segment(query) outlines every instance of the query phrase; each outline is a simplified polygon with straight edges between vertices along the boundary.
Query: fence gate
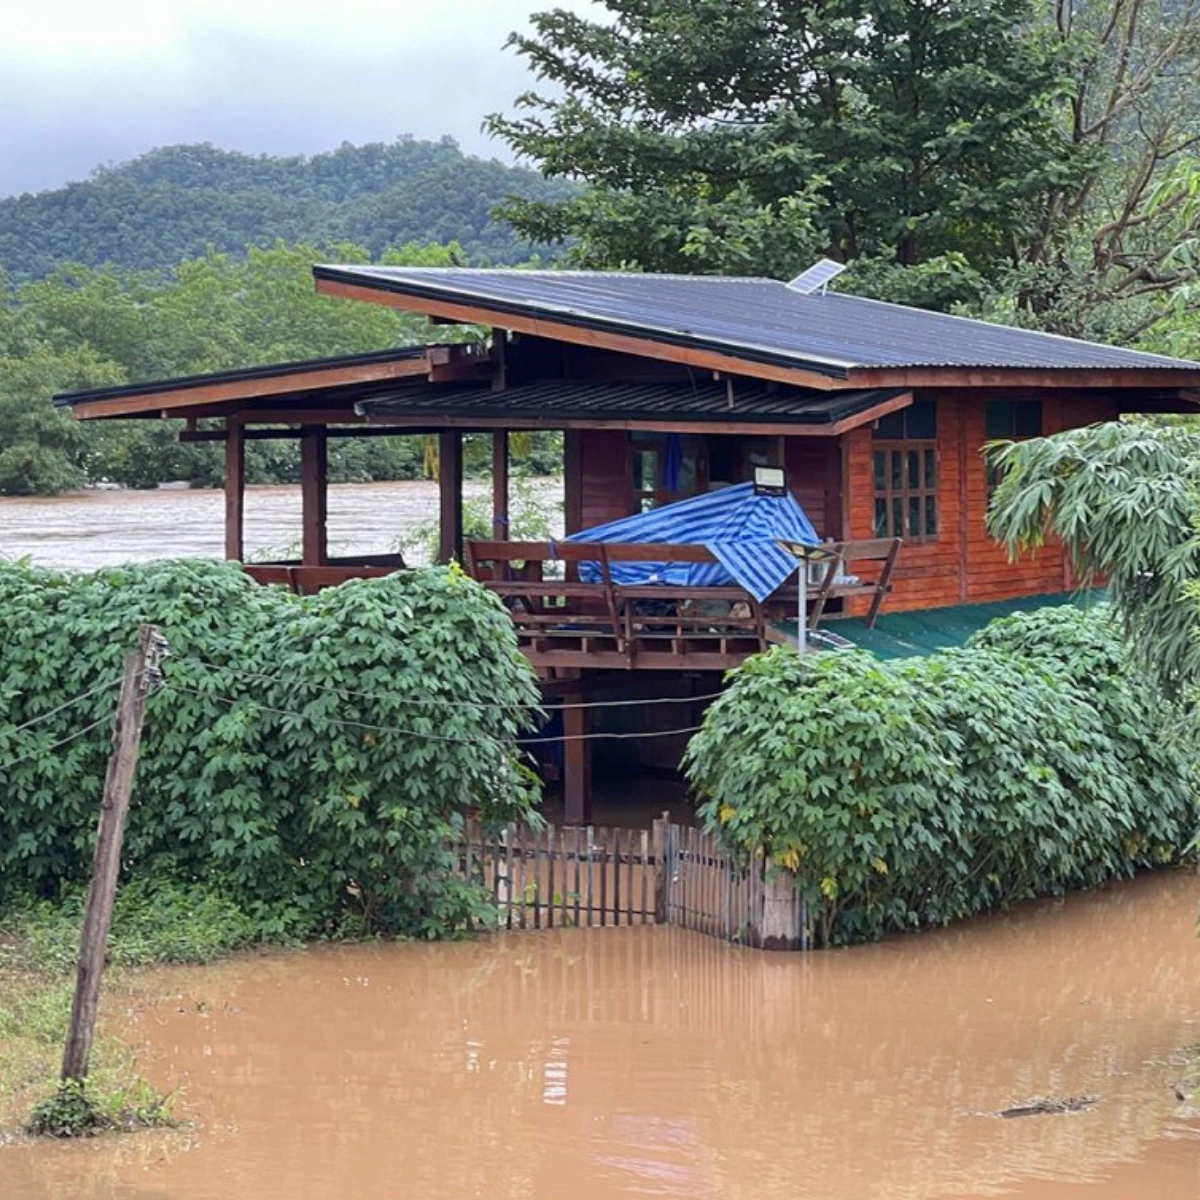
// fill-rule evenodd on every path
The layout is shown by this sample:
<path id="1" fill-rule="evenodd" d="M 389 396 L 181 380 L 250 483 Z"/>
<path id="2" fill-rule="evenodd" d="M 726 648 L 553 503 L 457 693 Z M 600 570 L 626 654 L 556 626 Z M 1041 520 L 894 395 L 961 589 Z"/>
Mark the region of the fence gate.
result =
<path id="1" fill-rule="evenodd" d="M 770 871 L 761 855 L 741 864 L 719 847 L 713 834 L 671 822 L 664 814 L 649 831 L 599 826 L 540 827 L 510 824 L 496 834 L 486 834 L 476 822 L 468 825 L 462 841 L 452 845 L 461 877 L 483 885 L 497 907 L 501 929 L 626 926 L 657 923 L 678 926 L 755 947 L 806 950 L 811 944 L 807 910 L 789 874 Z"/>

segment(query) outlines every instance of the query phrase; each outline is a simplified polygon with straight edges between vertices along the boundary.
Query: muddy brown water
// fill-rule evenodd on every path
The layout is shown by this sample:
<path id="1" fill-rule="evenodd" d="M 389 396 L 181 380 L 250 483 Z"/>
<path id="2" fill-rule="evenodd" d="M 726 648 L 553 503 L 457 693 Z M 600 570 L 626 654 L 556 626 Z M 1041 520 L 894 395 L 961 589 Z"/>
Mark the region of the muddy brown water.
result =
<path id="1" fill-rule="evenodd" d="M 1022 1200 L 1193 1200 L 1200 1195 L 1200 1113 L 1177 1101 L 1172 1088 L 1187 1076 L 1186 1051 L 1200 1041 L 1200 953 L 1195 926 L 1200 880 L 1194 874 L 1166 874 L 929 934 L 809 957 L 761 954 L 678 930 L 651 927 L 518 933 L 458 944 L 317 948 L 147 976 L 140 1001 L 106 1016 L 142 1049 L 143 1070 L 160 1086 L 182 1085 L 189 1129 L 71 1145 L 19 1144 L 0 1149 L 0 1197 L 9 1200 L 294 1200 L 308 1198 L 594 1200 L 619 1196 L 730 1198 L 734 1200 L 918 1200 L 1006 1195 Z M 1099 1095 L 1089 1112 L 1008 1120 L 982 1115 L 1034 1096 Z"/>
<path id="2" fill-rule="evenodd" d="M 0 498 L 0 556 L 16 559 L 27 555 L 40 565 L 85 570 L 159 558 L 223 558 L 224 499 L 221 491 L 168 487 L 147 491 L 97 490 L 54 497 Z M 329 486 L 328 527 L 330 553 L 335 556 L 392 552 L 414 529 L 438 520 L 438 485 L 427 481 L 407 481 Z M 298 486 L 270 485 L 247 488 L 245 512 L 245 550 L 248 561 L 296 556 L 302 521 Z M 561 487 L 548 480 L 536 483 L 535 493 L 549 501 L 560 497 Z M 463 489 L 468 497 L 484 495 L 488 485 L 470 480 Z M 409 542 L 404 547 L 406 558 L 418 563 L 421 550 Z"/>

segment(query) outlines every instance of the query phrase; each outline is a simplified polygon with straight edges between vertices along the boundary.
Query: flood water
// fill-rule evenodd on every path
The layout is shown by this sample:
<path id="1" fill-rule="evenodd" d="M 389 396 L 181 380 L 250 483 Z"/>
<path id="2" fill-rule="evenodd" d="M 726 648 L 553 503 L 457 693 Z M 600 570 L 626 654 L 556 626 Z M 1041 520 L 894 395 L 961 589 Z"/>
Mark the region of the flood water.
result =
<path id="1" fill-rule="evenodd" d="M 147 976 L 141 998 L 107 1017 L 143 1048 L 143 1069 L 159 1086 L 183 1085 L 189 1129 L 76 1144 L 0 1147 L 0 1198 L 15 1200 L 299 1200 L 314 1198 L 454 1200 L 598 1200 L 618 1196 L 798 1200 L 924 1200 L 1008 1195 L 1021 1200 L 1193 1200 L 1200 1195 L 1200 1113 L 1177 1100 L 1172 1089 L 1187 1076 L 1186 1051 L 1200 1041 L 1200 952 L 1195 929 L 1200 877 L 1177 872 L 877 946 L 805 956 L 759 954 L 683 931 L 650 927 L 517 933 L 461 944 L 317 948 Z M 1090 1112 L 1006 1119 L 983 1115 L 1037 1096 L 1098 1096 Z"/>
<path id="2" fill-rule="evenodd" d="M 102 490 L 72 493 L 57 497 L 0 498 L 0 556 L 15 559 L 29 555 L 38 565 L 85 570 L 159 558 L 221 558 L 224 554 L 224 499 L 221 491 L 169 487 L 146 491 Z M 343 485 L 329 486 L 328 519 L 329 553 L 334 556 L 394 552 L 414 529 L 438 520 L 438 485 L 427 480 Z M 300 491 L 297 486 L 269 485 L 246 488 L 245 553 L 248 561 L 297 556 L 301 527 Z M 549 499 L 562 488 L 549 480 L 536 483 L 536 493 Z M 487 493 L 488 484 L 469 480 L 463 487 L 467 498 Z M 406 559 L 421 562 L 420 549 L 407 543 L 403 547 Z"/>

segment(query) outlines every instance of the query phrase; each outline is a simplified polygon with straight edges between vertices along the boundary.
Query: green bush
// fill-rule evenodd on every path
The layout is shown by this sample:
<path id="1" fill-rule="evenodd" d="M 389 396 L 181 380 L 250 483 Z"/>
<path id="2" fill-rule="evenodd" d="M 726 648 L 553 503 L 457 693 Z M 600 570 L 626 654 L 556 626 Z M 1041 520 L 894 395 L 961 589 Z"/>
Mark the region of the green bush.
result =
<path id="1" fill-rule="evenodd" d="M 345 927 L 434 937 L 452 932 L 479 906 L 478 892 L 452 877 L 444 844 L 472 809 L 496 821 L 523 814 L 535 798 L 533 778 L 518 759 L 514 741 L 529 725 L 538 690 L 500 603 L 454 568 L 416 571 L 345 585 L 308 598 L 254 584 L 233 564 L 167 562 L 75 576 L 0 565 L 0 902 L 31 896 L 52 899 L 87 877 L 121 664 L 143 620 L 159 624 L 171 644 L 163 689 L 151 696 L 123 862 L 128 879 L 203 886 L 235 900 L 261 937 L 301 936 Z M 99 686 L 99 690 L 27 729 L 18 727 Z"/>
<path id="2" fill-rule="evenodd" d="M 106 958 L 112 965 L 127 966 L 210 962 L 255 941 L 256 926 L 235 902 L 214 892 L 210 887 L 139 878 L 130 880 L 117 891 Z M 17 902 L 0 920 L 0 968 L 45 972 L 71 972 L 77 964 L 86 892 L 82 887 L 68 887 L 56 901 Z"/>
<path id="3" fill-rule="evenodd" d="M 1117 631 L 1104 615 L 1055 609 L 995 622 L 962 650 L 884 663 L 856 651 L 801 658 L 779 647 L 743 665 L 689 747 L 686 763 L 706 824 L 744 854 L 764 852 L 797 875 L 821 944 L 871 939 L 893 930 L 945 922 L 1014 901 L 1090 885 L 1176 860 L 1192 842 L 1197 824 L 1191 770 L 1192 737 L 1169 705 L 1134 672 Z"/>

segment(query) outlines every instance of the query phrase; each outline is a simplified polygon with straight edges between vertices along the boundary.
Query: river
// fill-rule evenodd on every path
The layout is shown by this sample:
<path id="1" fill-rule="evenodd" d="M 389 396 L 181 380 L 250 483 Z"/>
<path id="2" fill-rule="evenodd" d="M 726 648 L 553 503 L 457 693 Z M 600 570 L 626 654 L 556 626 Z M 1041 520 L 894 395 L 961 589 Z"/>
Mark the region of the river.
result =
<path id="1" fill-rule="evenodd" d="M 31 557 L 38 565 L 85 570 L 159 558 L 222 558 L 224 551 L 224 499 L 221 491 L 166 487 L 148 491 L 102 490 L 72 493 L 56 497 L 0 498 L 0 558 Z M 401 540 L 406 558 L 417 563 L 423 558 L 414 530 L 435 527 L 438 514 L 438 484 L 426 481 L 330 485 L 328 504 L 329 551 L 332 556 L 393 552 Z M 297 486 L 269 485 L 247 487 L 245 511 L 245 553 L 248 561 L 297 556 L 301 527 L 300 491 Z M 530 491 L 547 508 L 562 484 L 540 479 Z M 486 496 L 488 484 L 472 480 L 463 487 L 467 499 Z M 518 488 L 514 508 L 522 500 Z"/>
<path id="2" fill-rule="evenodd" d="M 465 943 L 321 947 L 151 973 L 105 1019 L 142 1047 L 143 1070 L 161 1087 L 181 1085 L 188 1128 L 70 1145 L 25 1143 L 0 1148 L 0 1195 L 7 1200 L 449 1200 L 604 1200 L 623 1196 L 784 1200 L 1193 1200 L 1200 1195 L 1200 1114 L 1174 1096 L 1200 1035 L 1200 953 L 1195 926 L 1200 877 L 1177 871 L 869 947 L 803 956 L 760 954 L 679 930 L 649 927 L 516 933 Z M 1035 1097 L 1097 1096 L 1088 1112 L 1007 1119 L 987 1114 Z"/>

